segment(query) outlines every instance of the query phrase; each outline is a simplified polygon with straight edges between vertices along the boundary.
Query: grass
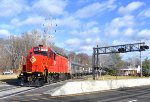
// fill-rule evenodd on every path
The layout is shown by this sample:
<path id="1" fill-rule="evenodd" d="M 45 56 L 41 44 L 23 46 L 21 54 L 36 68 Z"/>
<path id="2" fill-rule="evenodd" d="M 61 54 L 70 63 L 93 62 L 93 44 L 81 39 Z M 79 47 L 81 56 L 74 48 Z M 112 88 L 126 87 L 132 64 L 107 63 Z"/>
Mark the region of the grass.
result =
<path id="1" fill-rule="evenodd" d="M 138 76 L 115 76 L 105 75 L 97 78 L 95 79 L 97 80 L 113 80 L 126 79 L 133 79 L 142 78 Z M 93 77 L 88 77 L 87 80 L 93 80 Z M 144 78 L 146 77 L 141 77 Z"/>
<path id="2" fill-rule="evenodd" d="M 99 77 L 95 80 L 113 80 L 126 79 L 134 79 L 141 78 L 141 77 L 135 76 L 115 76 L 106 75 Z M 0 75 L 0 83 L 5 83 L 12 84 L 16 83 L 18 74 L 11 74 L 9 75 Z M 91 76 L 89 76 L 84 79 L 86 80 L 93 80 L 93 77 Z M 142 77 L 143 78 L 150 78 L 148 77 Z"/>
<path id="3" fill-rule="evenodd" d="M 12 74 L 8 75 L 0 75 L 0 82 L 1 80 L 10 79 L 16 79 L 18 75 L 16 74 Z"/>
<path id="4" fill-rule="evenodd" d="M 11 74 L 9 75 L 0 75 L 0 84 L 3 83 L 12 84 L 16 83 L 18 74 Z"/>

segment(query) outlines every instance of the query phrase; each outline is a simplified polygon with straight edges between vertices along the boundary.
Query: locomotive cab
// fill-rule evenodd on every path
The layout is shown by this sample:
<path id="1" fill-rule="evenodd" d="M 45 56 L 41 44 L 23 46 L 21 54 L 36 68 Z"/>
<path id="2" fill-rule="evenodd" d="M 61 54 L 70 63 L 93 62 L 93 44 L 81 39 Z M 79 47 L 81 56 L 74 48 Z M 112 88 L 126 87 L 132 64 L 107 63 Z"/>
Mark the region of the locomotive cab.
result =
<path id="1" fill-rule="evenodd" d="M 43 72 L 44 69 L 47 68 L 47 67 L 49 63 L 48 63 L 48 60 L 51 60 L 49 62 L 52 62 L 52 61 L 53 60 L 51 59 L 48 59 L 49 58 L 48 56 L 48 52 L 51 50 L 47 48 L 42 46 L 38 46 L 40 47 L 33 47 L 29 52 L 26 59 L 26 72 Z"/>

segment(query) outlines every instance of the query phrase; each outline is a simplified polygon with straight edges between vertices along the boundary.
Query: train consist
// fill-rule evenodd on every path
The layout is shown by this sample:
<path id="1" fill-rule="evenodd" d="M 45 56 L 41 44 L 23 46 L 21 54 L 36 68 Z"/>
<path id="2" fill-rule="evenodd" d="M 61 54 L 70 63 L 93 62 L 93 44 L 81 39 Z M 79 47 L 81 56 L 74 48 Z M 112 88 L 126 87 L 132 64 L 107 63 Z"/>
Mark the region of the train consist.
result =
<path id="1" fill-rule="evenodd" d="M 74 67 L 75 69 L 75 65 L 72 70 L 71 68 L 72 66 L 67 57 L 61 55 L 52 50 L 51 48 L 43 46 L 44 45 L 40 45 L 37 47 L 33 47 L 30 49 L 26 58 L 26 61 L 24 61 L 24 57 L 22 61 L 22 62 L 26 62 L 22 64 L 22 70 L 18 78 L 19 84 L 23 86 L 26 85 L 33 86 L 40 86 L 44 84 L 45 83 L 52 83 L 59 80 L 63 80 L 71 78 L 73 76 L 88 73 L 83 70 L 84 68 L 82 67 L 78 67 L 78 69 L 75 73 Z M 82 70 L 80 69 L 82 68 Z"/>

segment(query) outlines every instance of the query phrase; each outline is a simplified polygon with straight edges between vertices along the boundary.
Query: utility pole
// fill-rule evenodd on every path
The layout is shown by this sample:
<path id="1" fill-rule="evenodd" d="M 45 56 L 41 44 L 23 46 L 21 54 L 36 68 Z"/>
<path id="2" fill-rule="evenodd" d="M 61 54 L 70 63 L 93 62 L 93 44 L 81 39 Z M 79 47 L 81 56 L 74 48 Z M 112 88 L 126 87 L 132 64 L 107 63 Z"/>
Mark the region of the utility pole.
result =
<path id="1" fill-rule="evenodd" d="M 52 34 L 52 29 L 57 26 L 57 24 L 53 24 L 53 20 L 55 20 L 51 17 L 50 17 L 46 19 L 45 18 L 45 23 L 43 24 L 44 28 L 43 39 L 43 44 L 46 46 L 48 46 L 49 39 L 54 37 Z M 54 29 L 54 32 L 56 32 L 56 29 Z"/>

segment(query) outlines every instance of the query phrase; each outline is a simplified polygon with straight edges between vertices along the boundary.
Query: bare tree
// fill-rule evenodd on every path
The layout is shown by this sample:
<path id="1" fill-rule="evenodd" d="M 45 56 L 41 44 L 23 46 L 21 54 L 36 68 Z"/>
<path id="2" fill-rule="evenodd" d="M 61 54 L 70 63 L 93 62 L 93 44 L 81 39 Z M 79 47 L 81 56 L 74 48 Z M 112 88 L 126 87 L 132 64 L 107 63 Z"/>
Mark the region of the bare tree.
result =
<path id="1" fill-rule="evenodd" d="M 76 59 L 76 53 L 74 52 L 69 52 L 68 57 L 70 61 L 75 61 Z"/>
<path id="2" fill-rule="evenodd" d="M 77 62 L 82 64 L 85 65 L 89 65 L 90 63 L 90 59 L 88 55 L 84 53 L 81 53 L 77 54 Z"/>
<path id="3" fill-rule="evenodd" d="M 128 66 L 138 67 L 136 66 L 140 65 L 140 59 L 135 57 L 131 58 L 127 58 L 129 59 L 127 60 Z"/>
<path id="4" fill-rule="evenodd" d="M 21 56 L 26 56 L 28 52 L 28 51 L 31 47 L 36 46 L 39 44 L 40 44 L 41 39 L 40 34 L 41 33 L 37 30 L 32 30 L 34 31 L 28 32 L 23 33 L 20 37 L 18 36 L 12 35 L 7 39 L 0 40 L 1 41 L 0 48 L 1 53 L 0 60 L 0 67 L 6 69 L 11 69 L 18 68 L 21 60 Z"/>

